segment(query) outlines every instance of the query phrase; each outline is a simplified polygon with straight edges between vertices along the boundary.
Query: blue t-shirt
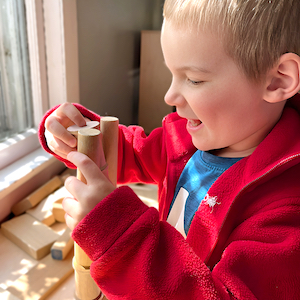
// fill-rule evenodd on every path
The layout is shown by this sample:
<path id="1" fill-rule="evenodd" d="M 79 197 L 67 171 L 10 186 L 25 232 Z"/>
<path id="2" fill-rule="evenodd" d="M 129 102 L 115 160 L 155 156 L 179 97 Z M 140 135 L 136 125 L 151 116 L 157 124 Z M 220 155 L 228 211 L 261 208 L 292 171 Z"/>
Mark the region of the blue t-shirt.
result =
<path id="1" fill-rule="evenodd" d="M 231 166 L 242 158 L 229 158 L 219 157 L 207 152 L 197 150 L 187 163 L 178 181 L 173 200 L 170 207 L 168 222 L 177 228 L 179 227 L 179 231 L 184 231 L 183 235 L 187 235 L 191 223 L 195 213 L 197 210 L 201 202 L 205 197 L 209 189 L 219 176 Z M 172 208 L 176 204 L 177 207 Z M 171 218 L 173 221 L 169 222 Z M 179 224 L 181 221 L 182 225 Z"/>

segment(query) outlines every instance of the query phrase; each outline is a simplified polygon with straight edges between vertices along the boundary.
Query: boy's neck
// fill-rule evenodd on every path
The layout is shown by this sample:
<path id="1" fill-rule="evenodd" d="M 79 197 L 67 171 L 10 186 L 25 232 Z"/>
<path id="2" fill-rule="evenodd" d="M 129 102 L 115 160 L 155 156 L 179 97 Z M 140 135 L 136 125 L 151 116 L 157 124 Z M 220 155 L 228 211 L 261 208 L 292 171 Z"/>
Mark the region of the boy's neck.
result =
<path id="1" fill-rule="evenodd" d="M 237 151 L 236 150 L 232 150 L 229 148 L 217 149 L 209 151 L 212 154 L 216 156 L 230 158 L 237 158 L 249 156 L 253 153 L 257 146 L 256 146 L 249 149 Z"/>

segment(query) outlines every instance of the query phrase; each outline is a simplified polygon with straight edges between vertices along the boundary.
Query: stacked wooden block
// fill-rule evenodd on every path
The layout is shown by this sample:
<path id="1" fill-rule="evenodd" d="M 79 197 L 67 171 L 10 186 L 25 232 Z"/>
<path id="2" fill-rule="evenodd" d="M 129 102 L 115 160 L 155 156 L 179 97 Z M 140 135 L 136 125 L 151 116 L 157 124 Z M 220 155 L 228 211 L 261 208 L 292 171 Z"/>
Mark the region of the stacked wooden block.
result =
<path id="1" fill-rule="evenodd" d="M 4 290 L 0 288 L 0 299 L 29 299 L 34 300 L 43 299 L 63 281 L 67 277 L 73 272 L 72 264 L 73 252 L 73 241 L 70 237 L 71 233 L 67 226 L 62 234 L 59 234 L 50 227 L 58 222 L 64 222 L 64 212 L 61 204 L 63 198 L 69 195 L 68 191 L 63 187 L 64 181 L 69 175 L 75 175 L 73 171 L 68 169 L 60 175 L 54 177 L 45 184 L 24 199 L 13 206 L 12 211 L 15 216 L 9 220 L 1 224 L 1 233 L 8 239 L 37 261 L 37 264 L 25 274 L 21 276 Z"/>

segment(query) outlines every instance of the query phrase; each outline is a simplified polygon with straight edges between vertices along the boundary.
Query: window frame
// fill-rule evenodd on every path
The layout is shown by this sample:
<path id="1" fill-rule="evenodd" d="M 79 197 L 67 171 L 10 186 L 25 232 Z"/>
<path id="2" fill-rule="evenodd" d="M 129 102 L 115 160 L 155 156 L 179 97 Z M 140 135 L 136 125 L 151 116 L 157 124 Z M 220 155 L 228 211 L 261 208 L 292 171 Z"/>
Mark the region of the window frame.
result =
<path id="1" fill-rule="evenodd" d="M 0 170 L 15 162 L 22 157 L 32 152 L 40 147 L 37 136 L 37 129 L 41 119 L 47 110 L 55 105 L 67 102 L 74 102 L 79 103 L 79 74 L 78 51 L 77 12 L 76 0 L 24 0 L 27 24 L 27 29 L 32 95 L 34 122 L 34 128 L 27 130 L 25 133 L 12 138 L 0 145 Z"/>

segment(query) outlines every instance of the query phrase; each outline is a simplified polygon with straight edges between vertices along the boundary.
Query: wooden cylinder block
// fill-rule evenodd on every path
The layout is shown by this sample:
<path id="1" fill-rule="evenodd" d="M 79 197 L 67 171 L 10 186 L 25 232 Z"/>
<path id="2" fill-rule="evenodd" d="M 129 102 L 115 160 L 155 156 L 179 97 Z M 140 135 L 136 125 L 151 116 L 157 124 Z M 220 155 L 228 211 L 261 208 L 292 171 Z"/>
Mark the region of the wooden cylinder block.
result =
<path id="1" fill-rule="evenodd" d="M 75 273 L 75 284 L 76 288 L 75 293 L 77 299 L 84 300 L 89 300 L 97 298 L 101 292 L 99 288 L 90 275 L 90 269 L 91 261 L 84 251 L 74 242 L 74 253 L 73 266 Z M 104 155 L 102 157 L 100 156 L 102 144 L 102 137 L 101 132 L 97 129 L 85 128 L 78 131 L 78 136 L 77 134 L 78 141 L 77 148 L 78 152 L 82 153 L 86 155 L 100 168 L 100 164 L 105 164 L 105 160 Z M 86 184 L 86 179 L 79 169 L 77 169 L 77 178 Z"/>
<path id="2" fill-rule="evenodd" d="M 73 267 L 75 271 L 75 277 L 76 295 L 78 299 L 87 299 L 91 300 L 97 298 L 101 292 L 99 288 L 96 284 L 91 285 L 90 283 L 91 279 L 90 273 L 90 269 L 86 269 L 77 263 L 75 258 L 74 256 L 73 263 Z M 81 287 L 86 287 L 84 288 Z"/>
<path id="3" fill-rule="evenodd" d="M 119 119 L 112 117 L 102 117 L 100 123 L 101 133 L 99 130 L 90 128 L 80 129 L 77 136 L 78 140 L 77 147 L 78 152 L 85 154 L 98 165 L 97 166 L 101 169 L 108 163 L 108 176 L 111 182 L 116 186 L 117 180 L 118 138 L 118 129 Z M 75 253 L 73 261 L 73 267 L 75 271 L 75 281 L 76 289 L 75 294 L 76 298 L 81 300 L 102 299 L 106 299 L 96 284 L 91 277 L 90 272 L 90 266 L 92 262 L 83 250 L 75 243 L 74 245 Z M 77 178 L 86 184 L 86 180 L 80 170 L 77 170 Z"/>
<path id="4" fill-rule="evenodd" d="M 101 131 L 103 135 L 103 148 L 105 156 L 106 161 L 108 165 L 108 176 L 111 182 L 116 186 L 117 180 L 117 172 L 118 150 L 118 131 L 119 119 L 115 117 L 110 117 L 101 117 L 100 121 L 100 125 Z"/>

